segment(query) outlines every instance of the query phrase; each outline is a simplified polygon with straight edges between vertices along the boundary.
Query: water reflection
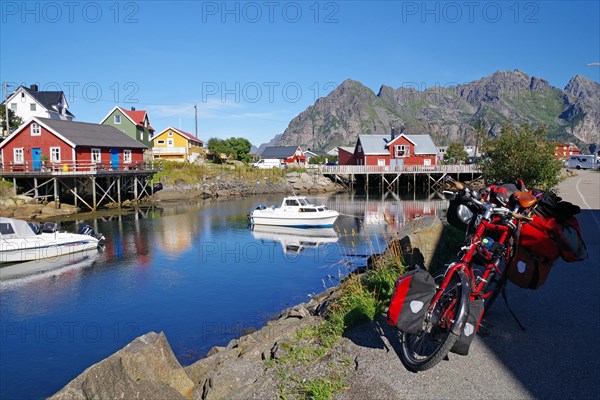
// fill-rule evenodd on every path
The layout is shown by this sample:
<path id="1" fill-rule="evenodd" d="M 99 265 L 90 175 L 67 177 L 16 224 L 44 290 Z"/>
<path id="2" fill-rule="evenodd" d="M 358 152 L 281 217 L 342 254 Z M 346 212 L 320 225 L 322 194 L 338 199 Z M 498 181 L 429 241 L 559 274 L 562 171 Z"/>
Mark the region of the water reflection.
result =
<path id="1" fill-rule="evenodd" d="M 27 277 L 15 277 L 26 272 L 26 266 L 0 270 L 0 360 L 0 398 L 42 398 L 52 394 L 84 370 L 148 331 L 164 331 L 180 361 L 187 365 L 216 345 L 224 345 L 247 327 L 260 327 L 273 315 L 290 306 L 308 300 L 308 295 L 321 292 L 329 276 L 339 277 L 365 262 L 367 255 L 385 250 L 385 234 L 390 229 L 399 229 L 421 215 L 441 214 L 447 203 L 443 201 L 404 201 L 393 198 L 376 198 L 343 194 L 329 197 L 327 205 L 341 213 L 333 229 L 310 229 L 259 227 L 248 229 L 247 213 L 261 203 L 280 203 L 281 195 L 221 201 L 145 207 L 124 215 L 61 223 L 63 229 L 76 230 L 71 224 L 87 223 L 106 236 L 104 251 L 80 260 L 72 257 L 66 265 L 36 266 Z"/>
<path id="2" fill-rule="evenodd" d="M 254 225 L 251 229 L 254 239 L 261 241 L 276 242 L 280 244 L 284 253 L 289 254 L 298 254 L 303 252 L 308 249 L 314 249 L 329 244 L 338 242 L 338 233 L 332 228 L 314 228 L 310 229 L 272 226 Z"/>
<path id="3" fill-rule="evenodd" d="M 98 257 L 99 249 L 91 249 L 83 252 L 73 253 L 51 258 L 29 261 L 0 267 L 0 281 L 2 285 L 15 285 L 46 279 L 50 277 L 67 276 L 74 277 L 79 276 L 82 270 L 94 264 Z"/>

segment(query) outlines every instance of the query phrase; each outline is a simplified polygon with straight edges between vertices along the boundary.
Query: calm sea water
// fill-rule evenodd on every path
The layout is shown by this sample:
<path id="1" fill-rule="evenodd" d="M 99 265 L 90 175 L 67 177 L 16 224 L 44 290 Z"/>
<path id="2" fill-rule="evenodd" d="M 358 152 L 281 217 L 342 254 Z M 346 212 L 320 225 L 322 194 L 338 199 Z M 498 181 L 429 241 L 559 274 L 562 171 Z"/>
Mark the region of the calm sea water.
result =
<path id="1" fill-rule="evenodd" d="M 0 267 L 0 399 L 30 399 L 43 398 L 53 394 L 88 367 L 112 354 L 137 337 L 150 331 L 164 332 L 180 362 L 185 365 L 191 364 L 215 345 L 221 345 L 251 329 L 258 328 L 284 308 L 309 300 L 309 296 L 336 284 L 339 278 L 356 266 L 364 264 L 367 255 L 385 249 L 386 223 L 401 226 L 417 215 L 440 213 L 447 204 L 442 201 L 402 201 L 392 198 L 355 196 L 346 194 L 329 197 L 328 206 L 343 213 L 333 229 L 303 230 L 262 228 L 251 230 L 248 226 L 247 213 L 259 204 L 279 204 L 281 196 L 172 206 L 152 207 L 119 217 L 63 223 L 62 229 L 75 230 L 80 223 L 90 223 L 107 237 L 105 249 L 26 266 L 35 270 L 35 274 L 20 277 L 18 267 Z"/>

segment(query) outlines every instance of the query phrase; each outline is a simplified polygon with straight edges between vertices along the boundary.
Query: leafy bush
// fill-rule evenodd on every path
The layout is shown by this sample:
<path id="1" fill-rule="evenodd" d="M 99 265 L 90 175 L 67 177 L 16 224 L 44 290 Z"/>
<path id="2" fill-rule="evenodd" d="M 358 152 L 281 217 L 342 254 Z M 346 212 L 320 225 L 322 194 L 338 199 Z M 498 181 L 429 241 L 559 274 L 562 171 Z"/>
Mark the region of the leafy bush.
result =
<path id="1" fill-rule="evenodd" d="M 542 127 L 535 129 L 528 125 L 522 125 L 517 128 L 507 125 L 502 128 L 502 133 L 498 138 L 485 140 L 483 148 L 485 156 L 481 163 L 482 175 L 488 183 L 501 183 L 512 182 L 518 178 L 522 178 L 528 188 L 534 187 L 546 190 L 556 186 L 560 180 L 561 162 L 554 158 L 555 147 L 547 141 L 546 128 Z"/>

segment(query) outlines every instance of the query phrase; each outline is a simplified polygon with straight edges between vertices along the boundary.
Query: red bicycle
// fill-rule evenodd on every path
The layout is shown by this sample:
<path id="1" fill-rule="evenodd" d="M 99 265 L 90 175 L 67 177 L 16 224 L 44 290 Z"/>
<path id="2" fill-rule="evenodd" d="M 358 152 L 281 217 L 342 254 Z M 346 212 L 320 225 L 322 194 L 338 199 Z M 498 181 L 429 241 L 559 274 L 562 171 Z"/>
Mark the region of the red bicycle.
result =
<path id="1" fill-rule="evenodd" d="M 450 264 L 444 273 L 435 278 L 436 288 L 435 294 L 428 308 L 420 331 L 416 333 L 402 332 L 400 357 L 404 364 L 413 371 L 422 371 L 433 367 L 451 351 L 461 354 L 468 352 L 468 347 L 478 328 L 484 313 L 489 309 L 507 281 L 506 270 L 514 254 L 514 246 L 518 241 L 519 225 L 532 219 L 527 216 L 536 202 L 536 197 L 527 192 L 514 192 L 505 206 L 494 203 L 489 199 L 482 199 L 478 192 L 469 189 L 459 182 L 452 182 L 458 191 L 454 193 L 449 212 L 459 217 L 462 222 L 468 225 L 473 233 L 467 238 L 459 254 L 459 260 Z"/>

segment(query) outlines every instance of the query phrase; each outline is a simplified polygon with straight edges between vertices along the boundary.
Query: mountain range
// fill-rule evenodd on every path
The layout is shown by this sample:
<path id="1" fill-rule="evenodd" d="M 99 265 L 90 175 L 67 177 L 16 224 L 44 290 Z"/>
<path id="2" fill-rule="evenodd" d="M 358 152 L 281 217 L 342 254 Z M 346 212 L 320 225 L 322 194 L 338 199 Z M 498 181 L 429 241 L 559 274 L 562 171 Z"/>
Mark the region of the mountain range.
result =
<path id="1" fill-rule="evenodd" d="M 551 139 L 575 143 L 580 146 L 600 142 L 600 84 L 594 81 L 578 75 L 571 79 L 564 89 L 553 87 L 544 79 L 529 76 L 520 70 L 496 72 L 479 80 L 450 87 L 430 87 L 424 90 L 402 87 L 396 89 L 382 84 L 377 94 L 359 82 L 347 79 L 325 97 L 319 99 L 291 121 L 285 131 L 260 147 L 276 145 L 301 145 L 303 149 L 328 150 L 332 147 L 354 145 L 358 134 L 388 134 L 393 126 L 399 133 L 414 134 L 429 134 L 437 145 L 447 145 L 453 141 L 472 145 L 475 141 L 473 125 L 481 120 L 489 135 L 499 135 L 504 124 L 517 124 L 526 123 L 536 126 L 544 124 Z"/>

